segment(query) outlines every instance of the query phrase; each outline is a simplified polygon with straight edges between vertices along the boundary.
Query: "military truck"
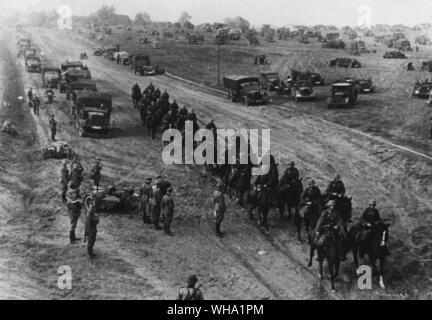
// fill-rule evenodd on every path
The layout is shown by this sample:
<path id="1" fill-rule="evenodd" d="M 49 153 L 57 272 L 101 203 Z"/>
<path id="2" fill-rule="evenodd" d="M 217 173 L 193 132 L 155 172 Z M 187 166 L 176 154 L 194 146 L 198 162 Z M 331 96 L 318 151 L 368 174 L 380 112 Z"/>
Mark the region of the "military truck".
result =
<path id="1" fill-rule="evenodd" d="M 134 72 L 135 74 L 141 70 L 143 66 L 149 66 L 150 64 L 150 59 L 148 55 L 143 54 L 139 53 L 134 53 L 136 54 L 130 54 L 129 57 L 130 65 L 130 69 L 134 70 Z"/>
<path id="2" fill-rule="evenodd" d="M 258 77 L 237 75 L 231 75 L 223 77 L 223 84 L 227 91 L 228 97 L 234 102 L 242 102 L 245 106 L 258 105 L 262 105 L 267 103 L 267 98 L 266 94 L 261 93 L 260 86 L 260 81 Z"/>
<path id="3" fill-rule="evenodd" d="M 88 92 L 97 92 L 97 89 L 96 82 L 88 79 L 79 79 L 81 80 L 73 81 L 67 84 L 66 91 L 73 91 L 77 93 L 85 91 Z"/>
<path id="4" fill-rule="evenodd" d="M 26 70 L 29 72 L 36 73 L 40 73 L 41 71 L 41 61 L 39 57 L 35 56 L 28 56 L 25 58 L 25 62 Z"/>
<path id="5" fill-rule="evenodd" d="M 49 88 L 59 88 L 59 85 L 61 70 L 57 68 L 53 67 L 43 67 L 41 72 L 42 78 L 42 87 Z"/>
<path id="6" fill-rule="evenodd" d="M 315 99 L 316 97 L 315 92 L 314 94 L 313 86 L 310 80 L 310 79 L 306 80 L 299 80 L 294 83 L 292 88 L 291 89 L 291 95 L 293 99 L 297 102 L 303 100 Z"/>
<path id="7" fill-rule="evenodd" d="M 358 91 L 356 83 L 341 82 L 339 83 L 333 83 L 331 91 L 331 96 L 327 100 L 327 105 L 329 109 L 336 107 L 353 107 L 357 104 Z"/>
<path id="8" fill-rule="evenodd" d="M 280 88 L 280 80 L 279 76 L 277 72 L 262 72 L 260 75 L 260 81 L 261 89 L 271 91 L 278 91 Z"/>
<path id="9" fill-rule="evenodd" d="M 112 99 L 111 95 L 104 93 L 84 92 L 77 95 L 76 108 L 75 126 L 80 137 L 91 136 L 101 137 L 100 136 L 108 137 L 111 127 L 110 122 L 112 110 Z"/>
<path id="10" fill-rule="evenodd" d="M 66 92 L 66 88 L 68 83 L 75 81 L 84 80 L 91 80 L 91 74 L 89 70 L 84 67 L 80 67 L 75 65 L 75 67 L 72 67 L 66 68 L 66 71 L 62 72 L 60 76 L 59 87 L 60 93 L 62 93 Z M 62 64 L 62 70 L 64 70 L 66 66 Z"/>

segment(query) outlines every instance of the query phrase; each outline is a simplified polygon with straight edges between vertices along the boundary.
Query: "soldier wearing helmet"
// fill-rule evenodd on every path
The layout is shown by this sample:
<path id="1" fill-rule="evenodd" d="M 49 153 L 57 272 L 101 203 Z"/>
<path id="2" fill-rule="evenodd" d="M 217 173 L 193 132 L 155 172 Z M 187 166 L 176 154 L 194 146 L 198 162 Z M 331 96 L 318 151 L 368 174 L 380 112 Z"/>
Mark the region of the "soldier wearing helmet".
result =
<path id="1" fill-rule="evenodd" d="M 214 213 L 215 219 L 215 231 L 217 236 L 219 237 L 223 237 L 223 233 L 221 231 L 221 223 L 223 222 L 225 213 L 226 213 L 226 209 L 225 200 L 223 192 L 223 186 L 222 182 L 218 182 L 216 189 L 213 194 Z"/>
<path id="2" fill-rule="evenodd" d="M 302 205 L 305 205 L 307 201 L 305 200 L 308 199 L 312 202 L 320 206 L 322 206 L 322 197 L 320 189 L 315 185 L 315 181 L 312 179 L 308 182 L 308 186 L 304 191 L 301 197 L 301 201 Z"/>
<path id="3" fill-rule="evenodd" d="M 345 194 L 345 188 L 344 183 L 343 183 L 339 174 L 336 174 L 335 177 L 329 184 L 326 191 L 326 195 L 329 197 L 330 196 L 335 195 L 339 197 L 343 197 Z"/>
<path id="4" fill-rule="evenodd" d="M 316 226 L 316 236 L 321 237 L 324 233 L 326 228 L 329 229 L 335 228 L 338 232 L 339 253 L 342 261 L 346 260 L 345 253 L 343 247 L 344 240 L 346 239 L 346 231 L 343 220 L 340 214 L 336 209 L 336 203 L 334 200 L 330 200 L 327 205 L 329 207 L 325 210 L 324 210 L 319 219 Z"/>
<path id="5" fill-rule="evenodd" d="M 62 166 L 60 170 L 60 181 L 62 188 L 62 199 L 63 203 L 66 203 L 67 201 L 66 195 L 68 190 L 69 176 L 69 171 L 67 167 L 67 161 L 65 160 L 62 161 Z"/>
<path id="6" fill-rule="evenodd" d="M 361 215 L 359 223 L 363 228 L 367 227 L 371 227 L 371 226 L 382 222 L 379 211 L 376 208 L 376 201 L 370 201 L 369 204 L 368 208 L 366 208 L 362 215 Z"/>
<path id="7" fill-rule="evenodd" d="M 297 181 L 298 181 L 300 177 L 299 170 L 295 167 L 295 163 L 292 161 L 291 161 L 289 166 L 285 171 L 281 179 L 280 184 L 281 185 L 291 184 L 292 182 Z"/>
<path id="8" fill-rule="evenodd" d="M 176 299 L 177 300 L 191 300 L 189 301 L 196 300 L 204 300 L 204 298 L 199 286 L 195 288 L 197 281 L 198 283 L 198 279 L 196 275 L 192 275 L 188 277 L 187 282 L 187 287 L 183 288 L 181 288 Z"/>
<path id="9" fill-rule="evenodd" d="M 170 185 L 168 188 L 166 193 L 162 198 L 161 208 L 163 217 L 164 225 L 164 233 L 167 235 L 172 236 L 172 234 L 170 228 L 173 218 L 175 205 L 174 204 L 173 198 L 172 197 L 173 189 Z"/>

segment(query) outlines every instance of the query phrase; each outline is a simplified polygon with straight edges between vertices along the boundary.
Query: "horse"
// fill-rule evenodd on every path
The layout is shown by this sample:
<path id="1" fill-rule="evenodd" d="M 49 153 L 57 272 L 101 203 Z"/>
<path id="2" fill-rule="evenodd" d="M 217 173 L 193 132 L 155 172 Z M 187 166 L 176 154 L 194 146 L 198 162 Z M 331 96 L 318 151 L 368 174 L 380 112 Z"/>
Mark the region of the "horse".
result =
<path id="1" fill-rule="evenodd" d="M 323 264 L 325 259 L 328 265 L 329 273 L 329 278 L 331 282 L 331 286 L 332 292 L 335 292 L 335 288 L 334 281 L 339 274 L 340 260 L 340 248 L 339 243 L 340 239 L 338 234 L 339 232 L 338 228 L 330 225 L 326 225 L 321 227 L 321 235 L 313 240 L 311 246 L 310 254 L 310 258 L 308 266 L 311 268 L 314 251 L 316 249 L 318 254 L 319 270 L 320 279 L 323 279 Z"/>
<path id="2" fill-rule="evenodd" d="M 245 193 L 249 190 L 250 186 L 251 178 L 251 167 L 245 168 L 239 168 L 236 166 L 232 166 L 231 172 L 230 176 L 228 180 L 228 185 L 230 198 L 231 198 L 233 190 L 236 198 L 236 203 L 243 207 L 245 202 L 243 201 Z"/>
<path id="3" fill-rule="evenodd" d="M 271 199 L 271 194 L 268 188 L 258 188 L 253 185 L 251 185 L 248 193 L 246 199 L 246 208 L 249 214 L 250 219 L 253 220 L 253 212 L 256 208 L 258 215 L 258 225 L 264 229 L 267 234 L 269 232 L 268 221 L 268 214 L 270 210 L 272 202 Z"/>
<path id="4" fill-rule="evenodd" d="M 299 229 L 301 221 L 299 213 L 299 207 L 301 200 L 301 195 L 303 192 L 302 178 L 301 180 L 294 181 L 288 185 L 278 186 L 278 194 L 277 192 L 279 210 L 281 219 L 284 219 L 285 208 L 287 205 L 288 213 L 289 213 L 288 220 L 290 220 L 292 213 L 292 209 L 294 209 L 295 215 L 295 224 Z"/>
<path id="5" fill-rule="evenodd" d="M 313 202 L 310 201 L 300 208 L 300 219 L 301 217 L 300 223 L 297 228 L 298 238 L 300 242 L 302 242 L 301 235 L 301 222 L 303 221 L 304 222 L 305 230 L 306 234 L 310 241 L 311 237 L 310 236 L 314 233 L 316 225 L 321 213 L 321 207 L 317 204 Z"/>
<path id="6" fill-rule="evenodd" d="M 357 275 L 360 275 L 359 268 L 359 257 L 362 263 L 360 264 L 364 266 L 364 259 L 367 254 L 370 263 L 372 266 L 374 271 L 378 271 L 379 279 L 379 284 L 382 289 L 386 289 L 383 278 L 385 261 L 388 254 L 388 245 L 389 231 L 388 231 L 390 224 L 381 223 L 374 224 L 368 229 L 363 229 L 358 225 L 354 225 L 350 230 L 348 235 L 352 246 L 352 251 Z M 377 259 L 379 262 L 379 269 L 376 265 Z"/>

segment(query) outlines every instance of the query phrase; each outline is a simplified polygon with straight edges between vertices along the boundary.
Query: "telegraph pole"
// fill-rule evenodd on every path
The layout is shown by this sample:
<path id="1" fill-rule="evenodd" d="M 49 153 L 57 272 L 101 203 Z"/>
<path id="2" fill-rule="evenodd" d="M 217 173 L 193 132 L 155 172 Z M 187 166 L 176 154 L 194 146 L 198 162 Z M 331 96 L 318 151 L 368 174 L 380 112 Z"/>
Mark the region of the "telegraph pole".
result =
<path id="1" fill-rule="evenodd" d="M 219 87 L 220 83 L 220 43 L 218 39 L 217 48 L 218 46 L 217 55 L 217 61 L 218 65 L 217 76 L 217 83 Z"/>

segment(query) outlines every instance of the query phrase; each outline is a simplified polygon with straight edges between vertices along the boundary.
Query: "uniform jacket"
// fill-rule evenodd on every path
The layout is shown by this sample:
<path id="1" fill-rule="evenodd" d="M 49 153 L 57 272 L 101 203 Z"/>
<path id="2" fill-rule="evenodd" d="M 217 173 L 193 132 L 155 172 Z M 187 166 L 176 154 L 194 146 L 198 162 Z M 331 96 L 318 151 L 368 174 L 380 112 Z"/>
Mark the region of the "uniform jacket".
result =
<path id="1" fill-rule="evenodd" d="M 364 225 L 368 223 L 370 224 L 374 224 L 378 222 L 381 222 L 381 218 L 378 210 L 374 208 L 367 208 L 363 213 L 360 218 L 360 223 Z"/>
<path id="2" fill-rule="evenodd" d="M 318 203 L 321 201 L 322 197 L 321 192 L 319 188 L 315 186 L 311 187 L 307 187 L 304 191 L 301 197 L 302 204 L 303 203 L 305 203 L 307 197 L 308 198 L 313 202 L 316 203 Z"/>
<path id="3" fill-rule="evenodd" d="M 225 199 L 223 194 L 221 191 L 217 190 L 215 191 L 214 192 L 213 197 L 214 211 L 217 213 L 225 213 L 226 211 Z"/>
<path id="4" fill-rule="evenodd" d="M 189 287 L 185 288 L 181 288 L 179 292 L 176 300 L 204 300 L 203 294 L 202 293 L 200 289 L 197 289 L 193 287 Z"/>
<path id="5" fill-rule="evenodd" d="M 316 231 L 320 232 L 320 227 L 328 225 L 331 226 L 338 226 L 339 228 L 339 232 L 344 233 L 345 231 L 344 224 L 340 214 L 338 211 L 334 210 L 326 209 L 321 215 L 317 223 L 316 227 Z"/>
<path id="6" fill-rule="evenodd" d="M 172 214 L 174 211 L 174 207 L 175 207 L 173 199 L 170 195 L 167 194 L 163 196 L 161 206 L 162 211 L 166 213 Z"/>
<path id="7" fill-rule="evenodd" d="M 88 213 L 85 219 L 85 235 L 87 236 L 97 233 L 97 226 L 99 222 L 99 218 L 93 213 Z"/>
<path id="8" fill-rule="evenodd" d="M 339 180 L 333 180 L 328 186 L 326 192 L 328 194 L 334 193 L 341 194 L 345 194 L 345 187 L 343 182 Z"/>
<path id="9" fill-rule="evenodd" d="M 79 216 L 81 213 L 82 207 L 82 203 L 81 201 L 77 199 L 78 200 L 68 200 L 67 205 L 68 213 L 72 216 Z"/>
<path id="10" fill-rule="evenodd" d="M 63 184 L 68 184 L 69 180 L 69 171 L 66 167 L 62 167 L 60 170 L 60 174 L 61 180 L 60 182 Z"/>

